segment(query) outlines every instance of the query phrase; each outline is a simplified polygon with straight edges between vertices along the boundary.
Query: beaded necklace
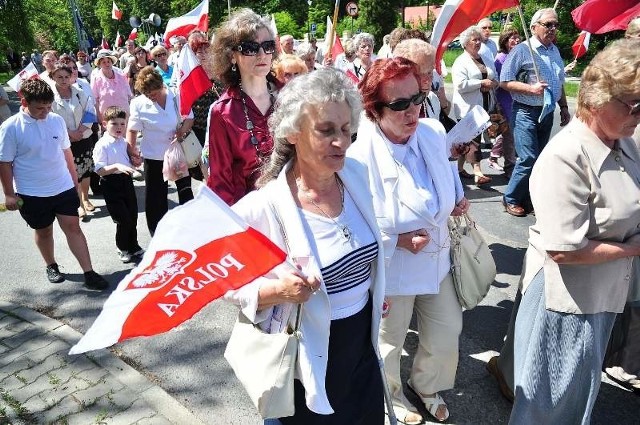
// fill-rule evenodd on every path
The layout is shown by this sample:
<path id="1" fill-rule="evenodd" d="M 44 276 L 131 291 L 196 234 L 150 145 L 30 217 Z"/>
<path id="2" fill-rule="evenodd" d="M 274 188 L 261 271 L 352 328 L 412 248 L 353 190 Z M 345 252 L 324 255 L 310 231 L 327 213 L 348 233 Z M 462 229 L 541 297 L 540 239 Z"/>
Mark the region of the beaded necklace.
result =
<path id="1" fill-rule="evenodd" d="M 256 151 L 259 162 L 262 162 L 264 158 L 264 154 L 260 151 L 259 146 L 259 142 L 253 131 L 255 126 L 251 119 L 249 118 L 247 105 L 246 104 L 246 93 L 242 90 L 242 85 L 240 82 L 240 97 L 242 102 L 246 123 L 246 128 L 250 135 L 250 141 Z M 269 88 L 269 94 L 271 103 L 267 111 L 267 115 L 272 111 L 273 107 L 273 94 Z"/>

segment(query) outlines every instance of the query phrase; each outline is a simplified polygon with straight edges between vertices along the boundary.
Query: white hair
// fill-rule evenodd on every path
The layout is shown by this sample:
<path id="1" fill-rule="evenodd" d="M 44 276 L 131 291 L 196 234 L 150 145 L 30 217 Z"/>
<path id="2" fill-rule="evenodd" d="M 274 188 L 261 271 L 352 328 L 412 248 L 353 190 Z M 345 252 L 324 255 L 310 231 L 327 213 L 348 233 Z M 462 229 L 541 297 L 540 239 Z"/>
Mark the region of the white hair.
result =
<path id="1" fill-rule="evenodd" d="M 466 45 L 474 35 L 480 38 L 482 38 L 482 34 L 479 27 L 474 25 L 475 26 L 471 26 L 464 31 L 460 34 L 459 39 L 463 49 Z"/>

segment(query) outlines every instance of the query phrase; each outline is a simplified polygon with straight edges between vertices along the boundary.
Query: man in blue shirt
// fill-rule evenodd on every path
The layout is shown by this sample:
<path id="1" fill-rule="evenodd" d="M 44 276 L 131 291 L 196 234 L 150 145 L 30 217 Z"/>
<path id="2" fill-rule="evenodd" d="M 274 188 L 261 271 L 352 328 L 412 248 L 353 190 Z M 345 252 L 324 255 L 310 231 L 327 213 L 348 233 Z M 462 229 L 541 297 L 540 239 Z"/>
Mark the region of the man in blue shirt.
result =
<path id="1" fill-rule="evenodd" d="M 518 158 L 503 199 L 504 208 L 510 214 L 516 216 L 524 216 L 532 210 L 529 194 L 529 178 L 536 160 L 549 139 L 553 124 L 553 112 L 556 101 L 560 108 L 561 126 L 566 125 L 570 119 L 566 98 L 563 86 L 565 77 L 564 63 L 554 42 L 559 25 L 556 12 L 551 8 L 538 10 L 534 15 L 530 25 L 532 36 L 529 40 L 533 53 L 530 49 L 528 42 L 523 42 L 512 49 L 502 67 L 500 87 L 511 92 L 514 101 L 511 126 L 513 130 L 516 153 Z M 546 98 L 552 111 L 541 117 Z M 539 72 L 539 81 L 535 69 Z M 535 68 L 533 62 L 535 56 Z"/>

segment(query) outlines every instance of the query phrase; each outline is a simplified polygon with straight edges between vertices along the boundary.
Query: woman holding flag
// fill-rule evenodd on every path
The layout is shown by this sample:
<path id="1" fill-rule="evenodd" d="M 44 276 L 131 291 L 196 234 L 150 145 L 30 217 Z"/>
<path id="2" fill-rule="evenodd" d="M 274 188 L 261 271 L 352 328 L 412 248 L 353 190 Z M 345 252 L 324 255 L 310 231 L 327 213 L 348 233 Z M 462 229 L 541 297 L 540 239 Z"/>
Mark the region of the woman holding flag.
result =
<path id="1" fill-rule="evenodd" d="M 345 155 L 357 126 L 361 109 L 360 97 L 355 87 L 344 73 L 329 67 L 293 78 L 281 91 L 269 123 L 275 143 L 274 151 L 258 182 L 260 189 L 247 195 L 233 207 L 248 223 L 288 252 L 288 256 L 300 269 L 264 276 L 236 291 L 227 292 L 226 298 L 241 306 L 243 313 L 252 321 L 273 332 L 278 311 L 290 308 L 301 302 L 301 337 L 296 367 L 295 394 L 295 415 L 278 419 L 281 424 L 319 425 L 349 424 L 380 425 L 384 423 L 383 385 L 377 344 L 379 323 L 383 313 L 384 287 L 384 260 L 381 237 L 376 221 L 366 179 L 367 173 L 363 165 Z M 280 323 L 288 323 L 285 316 Z"/>
<path id="2" fill-rule="evenodd" d="M 267 160 L 273 148 L 273 142 L 266 123 L 273 110 L 273 104 L 280 84 L 271 71 L 272 62 L 277 57 L 276 44 L 269 19 L 261 17 L 250 9 L 241 9 L 233 14 L 217 31 L 211 46 L 212 54 L 212 68 L 215 75 L 227 88 L 210 110 L 208 132 L 210 170 L 207 185 L 228 204 L 232 205 L 249 192 L 255 189 L 255 183 L 259 176 L 259 169 Z"/>

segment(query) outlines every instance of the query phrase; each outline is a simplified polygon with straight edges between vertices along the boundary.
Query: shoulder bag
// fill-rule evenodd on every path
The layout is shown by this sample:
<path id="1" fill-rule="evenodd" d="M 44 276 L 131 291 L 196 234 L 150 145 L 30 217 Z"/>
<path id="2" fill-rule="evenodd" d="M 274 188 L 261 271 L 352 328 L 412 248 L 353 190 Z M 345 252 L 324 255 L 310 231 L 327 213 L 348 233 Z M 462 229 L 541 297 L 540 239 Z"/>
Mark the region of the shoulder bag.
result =
<path id="1" fill-rule="evenodd" d="M 462 216 L 450 217 L 448 225 L 451 241 L 451 270 L 455 289 L 461 306 L 468 310 L 474 308 L 487 294 L 496 276 L 496 265 L 489 248 L 477 229 L 474 222 L 467 213 Z"/>
<path id="2" fill-rule="evenodd" d="M 254 324 L 241 312 L 231 334 L 224 355 L 263 419 L 287 417 L 295 414 L 294 393 L 294 377 L 300 336 L 301 304 L 298 304 L 292 325 L 286 326 L 285 332 L 273 333 L 264 332 L 258 325 Z M 289 252 L 289 245 L 284 228 L 275 208 L 271 205 L 283 235 Z"/>
<path id="3" fill-rule="evenodd" d="M 198 166 L 201 163 L 202 147 L 196 135 L 191 130 L 184 138 L 180 143 L 183 151 L 189 168 L 193 168 Z M 176 112 L 177 116 L 181 118 L 178 107 L 177 102 L 177 98 L 175 94 L 173 99 Z M 181 121 L 176 128 L 179 128 L 182 123 Z"/>

